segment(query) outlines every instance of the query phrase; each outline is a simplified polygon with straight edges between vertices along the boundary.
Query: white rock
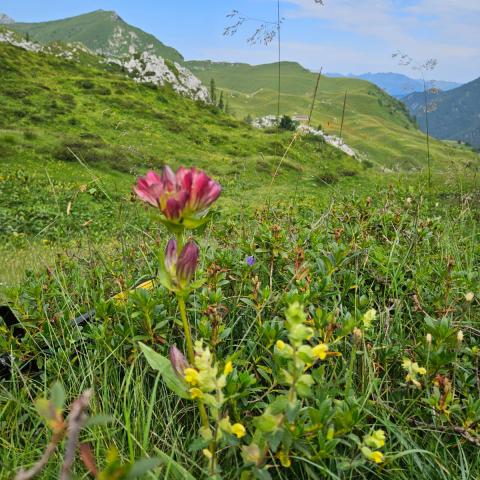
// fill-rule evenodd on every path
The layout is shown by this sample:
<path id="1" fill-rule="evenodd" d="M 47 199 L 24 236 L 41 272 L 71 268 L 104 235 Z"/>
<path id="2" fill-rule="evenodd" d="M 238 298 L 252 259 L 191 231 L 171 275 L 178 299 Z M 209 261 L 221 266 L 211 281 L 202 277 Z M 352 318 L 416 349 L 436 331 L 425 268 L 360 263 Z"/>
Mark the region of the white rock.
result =
<path id="1" fill-rule="evenodd" d="M 173 69 L 169 67 L 163 58 L 149 52 L 144 52 L 139 56 L 132 56 L 128 60 L 124 61 L 114 58 L 109 58 L 108 61 L 124 67 L 132 77 L 136 81 L 140 83 L 150 83 L 156 85 L 165 85 L 165 83 L 171 84 L 174 90 L 180 94 L 195 100 L 199 100 L 208 103 L 210 100 L 208 90 L 202 85 L 201 81 L 188 70 L 176 62 Z"/>
<path id="2" fill-rule="evenodd" d="M 326 135 L 323 131 L 315 129 L 312 127 L 301 123 L 297 128 L 298 131 L 304 134 L 309 134 L 322 137 L 326 143 L 340 150 L 350 157 L 357 157 L 357 153 L 339 137 L 332 135 Z M 276 115 L 267 115 L 267 116 L 256 118 L 252 121 L 251 125 L 256 128 L 271 128 L 276 126 L 278 122 Z"/>
<path id="3" fill-rule="evenodd" d="M 21 48 L 25 50 L 35 52 L 39 52 L 43 50 L 43 47 L 39 44 L 32 42 L 26 40 L 20 37 L 13 32 L 9 31 L 0 32 L 0 42 L 4 42 Z"/>

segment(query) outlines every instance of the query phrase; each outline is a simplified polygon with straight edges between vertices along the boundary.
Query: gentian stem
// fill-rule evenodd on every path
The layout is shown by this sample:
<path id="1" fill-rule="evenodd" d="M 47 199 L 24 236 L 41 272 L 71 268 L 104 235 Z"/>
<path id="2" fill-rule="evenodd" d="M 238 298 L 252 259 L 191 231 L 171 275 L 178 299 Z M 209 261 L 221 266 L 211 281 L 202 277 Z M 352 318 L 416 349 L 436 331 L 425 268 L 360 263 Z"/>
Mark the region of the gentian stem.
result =
<path id="1" fill-rule="evenodd" d="M 186 312 L 185 298 L 181 295 L 178 295 L 177 297 L 181 316 L 185 335 L 186 339 L 187 349 L 187 354 L 189 362 L 193 367 L 194 364 L 194 358 L 195 360 L 192 338 L 190 326 Z M 208 418 L 205 407 L 202 402 L 198 399 L 198 406 L 202 424 L 204 428 L 209 429 L 209 423 Z"/>
<path id="2" fill-rule="evenodd" d="M 184 330 L 185 335 L 186 339 L 188 359 L 190 364 L 193 366 L 194 364 L 194 351 L 192 339 L 191 331 L 188 319 L 186 313 L 186 309 L 185 300 L 183 296 L 179 295 L 178 297 L 178 302 Z"/>

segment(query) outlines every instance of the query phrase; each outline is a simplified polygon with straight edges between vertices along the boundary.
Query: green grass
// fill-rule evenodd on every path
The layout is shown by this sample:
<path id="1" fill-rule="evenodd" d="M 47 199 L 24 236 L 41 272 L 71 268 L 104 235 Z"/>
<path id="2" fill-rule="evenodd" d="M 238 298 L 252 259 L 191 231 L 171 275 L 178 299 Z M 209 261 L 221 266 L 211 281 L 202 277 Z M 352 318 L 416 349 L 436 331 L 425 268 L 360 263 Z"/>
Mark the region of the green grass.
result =
<path id="1" fill-rule="evenodd" d="M 405 171 L 423 169 L 426 163 L 425 144 L 425 136 L 411 121 L 404 105 L 371 83 L 362 80 L 346 78 L 332 78 L 323 76 L 320 80 L 315 107 L 312 118 L 312 126 L 319 126 L 329 134 L 339 135 L 342 113 L 344 94 L 348 92 L 343 133 L 345 141 L 366 158 L 381 167 Z M 278 64 L 252 65 L 193 61 L 186 64 L 206 85 L 214 78 L 218 88 L 228 92 L 230 106 L 237 117 L 243 118 L 249 115 L 255 117 L 277 113 L 278 81 Z M 308 115 L 311 103 L 317 75 L 292 62 L 281 62 L 281 90 L 280 109 L 281 113 L 290 115 L 299 114 Z M 467 149 L 433 140 L 432 145 L 432 158 L 437 171 L 444 171 L 452 163 L 462 163 L 466 158 L 478 160 L 478 155 Z"/>
<path id="2" fill-rule="evenodd" d="M 197 403 L 179 398 L 152 368 L 140 351 L 140 341 L 165 356 L 170 344 L 186 350 L 177 299 L 160 285 L 131 294 L 125 302 L 111 301 L 112 296 L 158 273 L 158 257 L 170 236 L 154 212 L 133 199 L 130 191 L 136 175 L 150 168 L 160 169 L 165 163 L 194 165 L 204 169 L 222 184 L 223 191 L 207 229 L 194 235 L 201 248 L 198 276 L 206 280 L 187 300 L 187 312 L 195 338 L 201 338 L 214 354 L 221 372 L 226 361 L 231 360 L 235 370 L 228 378 L 220 414 L 244 425 L 248 434 L 240 440 L 224 434 L 216 454 L 223 479 L 319 479 L 474 479 L 480 476 L 480 403 L 478 399 L 480 266 L 477 164 L 471 152 L 440 144 L 433 148 L 454 152 L 451 162 L 434 163 L 433 187 L 428 190 L 423 172 L 386 172 L 349 158 L 314 138 L 302 137 L 292 146 L 272 184 L 272 175 L 293 134 L 257 131 L 213 108 L 181 98 L 169 89 L 136 84 L 114 69 L 99 65 L 95 58 L 83 58 L 80 63 L 0 45 L 2 116 L 0 120 L 0 240 L 0 298 L 13 306 L 26 333 L 22 339 L 0 319 L 0 352 L 15 356 L 13 373 L 0 381 L 0 478 L 10 478 L 22 466 L 31 466 L 40 456 L 51 435 L 35 408 L 35 399 L 46 396 L 53 382 L 62 381 L 68 404 L 87 388 L 94 388 L 91 415 L 110 415 L 110 422 L 89 425 L 81 432 L 81 442 L 88 442 L 100 468 L 104 468 L 113 446 L 124 464 L 143 457 L 159 457 L 163 463 L 141 478 L 210 478 L 199 432 L 200 422 Z M 314 338 L 303 340 L 304 346 L 325 342 L 337 353 L 304 370 L 314 379 L 310 392 L 298 393 L 284 383 L 283 370 L 293 366 L 279 355 L 277 341 L 291 342 L 284 310 L 295 301 L 301 302 Z M 363 437 L 379 429 L 386 431 L 385 461 L 378 465 L 361 455 Z M 244 465 L 241 446 L 264 442 L 266 457 L 256 466 Z M 407 378 L 401 359 L 408 358 L 427 370 L 418 389 Z M 62 461 L 63 443 L 38 478 L 56 478 Z M 406 138 L 395 151 L 400 158 L 404 148 L 416 166 L 424 162 Z M 72 318 L 95 308 L 95 320 L 81 327 L 72 326 Z M 77 458 L 72 478 L 89 478 L 84 467 Z M 373 307 L 378 315 L 368 329 L 363 315 Z M 284 418 L 272 430 L 271 408 Z M 250 268 L 244 259 L 253 254 L 257 262 Z M 284 398 L 294 403 L 287 409 Z"/>
<path id="3" fill-rule="evenodd" d="M 280 205 L 251 217 L 227 215 L 209 226 L 203 236 L 201 266 L 208 282 L 187 303 L 196 338 L 202 336 L 221 362 L 230 357 L 237 369 L 229 382 L 225 412 L 246 426 L 248 435 L 254 434 L 254 418 L 286 388 L 277 383 L 277 363 L 272 356 L 276 339 L 284 338 L 284 307 L 294 299 L 301 300 L 316 330 L 326 332 L 321 313 L 334 315 L 334 336 L 340 339 L 330 347 L 343 355 L 326 360 L 316 374 L 322 376 L 312 398 L 302 400 L 303 408 L 319 409 L 321 400 L 335 401 L 317 435 L 291 447 L 292 466 L 284 469 L 273 455 L 268 461 L 274 478 L 340 478 L 429 479 L 478 478 L 480 461 L 478 447 L 460 435 L 463 430 L 478 440 L 480 412 L 476 372 L 479 311 L 478 297 L 469 305 L 463 295 L 470 291 L 479 292 L 478 216 L 474 207 L 477 197 L 434 195 L 427 197 L 400 189 L 378 190 L 372 199 L 350 196 L 333 199 L 321 216 L 307 202 L 291 210 Z M 2 348 L 14 352 L 18 359 L 12 378 L 1 382 L 0 433 L 3 471 L 8 474 L 37 460 L 49 436 L 32 405 L 32 400 L 46 392 L 47 386 L 59 378 L 65 386 L 69 400 L 91 385 L 95 390 L 92 413 L 112 415 L 112 424 L 87 428 L 82 438 L 91 444 L 101 466 L 105 464 L 106 449 L 115 444 L 123 460 L 166 454 L 197 478 L 205 478 L 203 454 L 188 449 L 197 435 L 198 421 L 194 402 L 180 400 L 152 373 L 138 349 L 139 340 L 166 354 L 168 344 L 184 345 L 176 302 L 163 287 L 130 298 L 126 305 L 106 301 L 121 288 L 156 270 L 156 250 L 163 247 L 167 232 L 156 229 L 123 234 L 106 253 L 105 247 L 94 242 L 81 253 L 66 252 L 44 273 L 29 276 L 20 287 L 7 291 L 12 303 L 28 326 L 28 334 L 20 344 L 7 333 L 2 340 Z M 373 427 L 386 431 L 385 464 L 379 467 L 364 461 L 353 439 L 367 434 Z M 358 344 L 351 335 L 340 336 L 350 321 L 373 306 L 379 315 Z M 239 478 L 242 467 L 239 447 L 227 446 L 219 457 L 223 479 Z M 447 407 L 448 414 L 428 403 L 435 398 L 434 377 L 440 374 L 455 385 Z M 409 386 L 400 363 L 405 356 L 428 368 L 420 389 Z M 424 337 L 429 331 L 425 318 L 448 319 L 447 338 L 435 333 L 430 351 Z M 80 329 L 70 327 L 70 319 L 94 306 L 98 313 L 94 323 Z M 172 468 L 159 467 L 144 478 L 180 478 Z M 328 455 L 321 446 L 330 425 L 341 443 L 331 444 Z M 39 478 L 55 478 L 61 457 L 58 453 Z M 146 312 L 154 318 L 155 338 L 148 336 L 145 321 Z M 23 361 L 40 368 L 39 375 L 17 370 Z M 257 261 L 251 270 L 245 263 L 245 255 L 254 254 Z M 214 340 L 213 319 L 219 322 L 220 342 Z M 461 328 L 465 333 L 463 344 L 456 346 L 456 333 Z M 84 478 L 81 462 L 75 463 L 75 478 Z M 240 443 L 249 444 L 249 436 Z"/>

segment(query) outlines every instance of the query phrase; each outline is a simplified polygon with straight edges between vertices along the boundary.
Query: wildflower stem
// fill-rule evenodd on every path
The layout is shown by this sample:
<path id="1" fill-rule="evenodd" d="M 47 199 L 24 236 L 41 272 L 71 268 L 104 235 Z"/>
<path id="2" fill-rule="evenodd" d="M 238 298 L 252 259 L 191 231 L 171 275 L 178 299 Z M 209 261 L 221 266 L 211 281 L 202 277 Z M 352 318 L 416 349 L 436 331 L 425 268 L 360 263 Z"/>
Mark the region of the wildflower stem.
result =
<path id="1" fill-rule="evenodd" d="M 191 331 L 189 322 L 187 317 L 186 310 L 185 300 L 183 296 L 179 295 L 177 297 L 181 316 L 183 324 L 184 331 L 186 339 L 188 360 L 191 365 L 194 365 L 194 352 Z M 207 414 L 204 405 L 198 400 L 198 406 L 202 424 L 206 429 L 209 429 L 209 423 Z"/>

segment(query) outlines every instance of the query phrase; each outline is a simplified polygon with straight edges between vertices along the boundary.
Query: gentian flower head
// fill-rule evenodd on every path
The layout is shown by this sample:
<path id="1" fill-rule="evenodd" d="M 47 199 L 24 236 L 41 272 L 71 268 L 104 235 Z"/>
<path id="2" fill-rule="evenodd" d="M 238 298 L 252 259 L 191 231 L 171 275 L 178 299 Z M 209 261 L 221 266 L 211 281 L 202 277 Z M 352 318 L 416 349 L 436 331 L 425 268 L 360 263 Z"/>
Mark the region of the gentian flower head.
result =
<path id="1" fill-rule="evenodd" d="M 251 255 L 246 258 L 246 262 L 249 267 L 251 267 L 255 264 L 256 260 L 254 256 L 252 255 Z"/>
<path id="2" fill-rule="evenodd" d="M 187 290 L 194 276 L 198 264 L 199 254 L 199 249 L 196 243 L 192 240 L 186 243 L 179 254 L 176 239 L 173 238 L 168 241 L 163 259 L 163 267 L 160 272 L 160 280 L 163 285 L 170 290 L 176 292 L 181 292 Z"/>
<path id="3" fill-rule="evenodd" d="M 160 174 L 150 171 L 143 177 L 139 177 L 134 187 L 134 191 L 140 199 L 159 209 L 165 217 L 165 224 L 173 231 L 184 228 L 194 229 L 206 222 L 206 215 L 211 205 L 220 196 L 221 188 L 219 184 L 211 179 L 205 172 L 192 168 L 180 167 L 175 174 L 167 165 Z"/>

